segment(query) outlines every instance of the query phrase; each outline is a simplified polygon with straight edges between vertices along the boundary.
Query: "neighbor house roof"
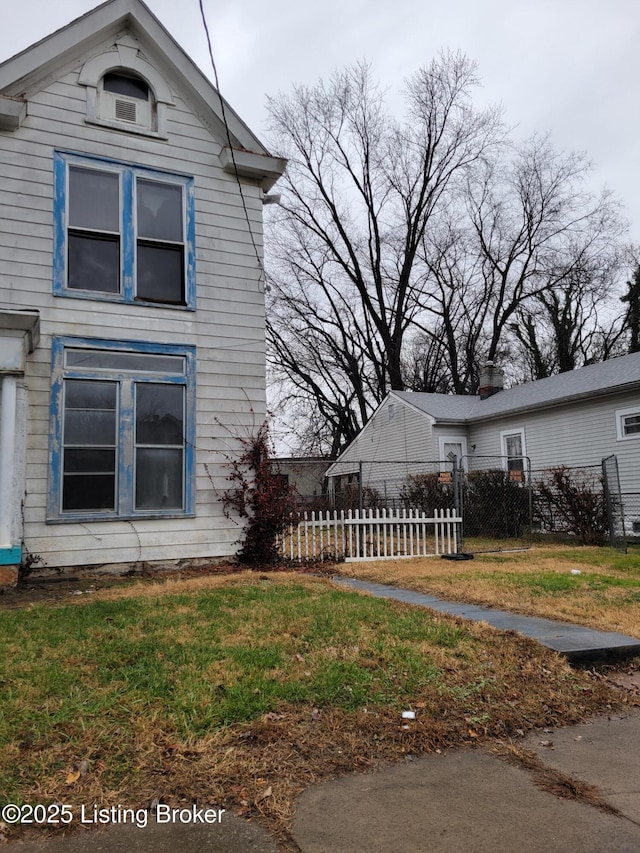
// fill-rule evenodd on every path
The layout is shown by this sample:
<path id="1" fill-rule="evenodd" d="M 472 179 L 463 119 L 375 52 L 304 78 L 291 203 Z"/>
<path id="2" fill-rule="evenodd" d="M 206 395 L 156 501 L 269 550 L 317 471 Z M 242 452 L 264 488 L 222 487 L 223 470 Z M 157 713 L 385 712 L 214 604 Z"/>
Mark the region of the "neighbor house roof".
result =
<path id="1" fill-rule="evenodd" d="M 271 156 L 266 148 L 240 118 L 145 4 L 142 0 L 108 0 L 30 47 L 0 64 L 0 126 L 14 130 L 24 118 L 24 106 L 31 92 L 61 66 L 77 63 L 82 52 L 98 46 L 107 39 L 116 36 L 124 29 L 129 29 L 144 45 L 160 51 L 163 59 L 169 66 L 171 80 L 181 84 L 188 93 L 194 107 L 222 144 L 221 160 L 224 168 L 261 181 L 263 189 L 268 190 L 283 172 L 286 164 L 284 159 Z M 228 146 L 228 139 L 234 152 L 232 158 Z"/>
<path id="2" fill-rule="evenodd" d="M 636 388 L 640 389 L 640 353 L 635 353 L 546 378 L 533 381 L 501 391 L 483 400 L 476 396 L 468 396 L 394 391 L 390 394 L 396 397 L 439 422 L 450 423 L 467 423 L 559 405 L 587 398 L 606 395 Z"/>

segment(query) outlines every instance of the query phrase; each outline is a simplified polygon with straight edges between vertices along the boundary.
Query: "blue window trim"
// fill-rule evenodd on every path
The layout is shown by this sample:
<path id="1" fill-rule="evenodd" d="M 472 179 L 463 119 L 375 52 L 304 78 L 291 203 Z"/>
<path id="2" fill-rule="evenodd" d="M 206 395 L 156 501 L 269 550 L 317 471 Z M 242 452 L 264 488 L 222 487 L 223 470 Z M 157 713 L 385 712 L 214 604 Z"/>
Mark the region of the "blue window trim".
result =
<path id="1" fill-rule="evenodd" d="M 50 477 L 47 508 L 47 523 L 60 523 L 93 520 L 124 520 L 177 517 L 193 517 L 195 513 L 196 363 L 196 347 L 192 345 L 168 344 L 134 340 L 117 340 L 64 336 L 57 336 L 52 338 L 52 378 L 50 412 L 50 440 L 49 463 Z M 185 418 L 184 509 L 136 511 L 133 507 L 134 474 L 132 465 L 126 465 L 124 453 L 118 454 L 119 459 L 117 475 L 117 511 L 65 512 L 61 511 L 63 439 L 63 382 L 71 378 L 93 379 L 105 381 L 123 381 L 175 383 L 185 386 Z M 110 370 L 95 370 L 63 366 L 65 348 L 122 351 L 151 354 L 182 356 L 185 360 L 185 371 L 184 375 Z M 118 433 L 118 447 L 124 442 L 133 441 L 132 412 L 119 412 Z"/>
<path id="2" fill-rule="evenodd" d="M 165 309 L 194 311 L 196 307 L 195 234 L 195 198 L 193 178 L 175 173 L 163 172 L 143 166 L 124 163 L 111 159 L 59 151 L 54 151 L 54 240 L 53 263 L 53 295 L 102 301 L 132 303 L 143 306 Z M 122 202 L 121 207 L 121 294 L 111 294 L 67 288 L 67 186 L 68 164 L 104 166 L 120 174 Z M 136 249 L 134 201 L 135 180 L 137 176 L 172 182 L 182 185 L 184 189 L 185 225 L 185 305 L 163 304 L 137 299 L 135 293 L 135 253 Z"/>

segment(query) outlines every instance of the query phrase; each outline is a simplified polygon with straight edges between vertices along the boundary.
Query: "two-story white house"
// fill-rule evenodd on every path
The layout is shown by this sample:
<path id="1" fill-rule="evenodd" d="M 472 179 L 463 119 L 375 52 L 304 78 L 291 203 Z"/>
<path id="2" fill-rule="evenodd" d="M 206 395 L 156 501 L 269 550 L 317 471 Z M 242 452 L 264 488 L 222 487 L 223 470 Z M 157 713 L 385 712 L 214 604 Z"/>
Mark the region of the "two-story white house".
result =
<path id="1" fill-rule="evenodd" d="M 284 170 L 285 161 L 272 157 L 141 0 L 111 0 L 0 65 L 0 583 L 15 580 L 18 565 L 39 555 L 47 567 L 110 566 L 223 558 L 235 553 L 239 527 L 225 517 L 219 496 L 226 486 L 226 458 L 237 449 L 236 439 L 261 421 L 265 411 L 264 282 L 261 257 L 263 198 Z"/>

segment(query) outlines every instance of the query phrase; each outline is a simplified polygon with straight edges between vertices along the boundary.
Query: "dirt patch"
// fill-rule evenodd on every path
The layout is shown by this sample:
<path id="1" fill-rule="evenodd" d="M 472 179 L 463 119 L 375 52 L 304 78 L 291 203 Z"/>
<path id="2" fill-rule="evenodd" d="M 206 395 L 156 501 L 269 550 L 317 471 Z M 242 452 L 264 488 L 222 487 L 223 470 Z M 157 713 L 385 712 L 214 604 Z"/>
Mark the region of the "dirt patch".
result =
<path id="1" fill-rule="evenodd" d="M 40 602 L 53 602 L 60 603 L 84 596 L 90 596 L 101 590 L 127 590 L 137 585 L 148 586 L 159 586 L 173 580 L 177 582 L 195 578 L 224 577 L 235 575 L 246 570 L 243 566 L 229 562 L 199 567 L 183 568 L 177 570 L 149 571 L 142 570 L 119 576 L 94 574 L 90 575 L 38 577 L 28 578 L 21 582 L 17 587 L 0 589 L 0 609 L 13 609 L 27 607 Z"/>

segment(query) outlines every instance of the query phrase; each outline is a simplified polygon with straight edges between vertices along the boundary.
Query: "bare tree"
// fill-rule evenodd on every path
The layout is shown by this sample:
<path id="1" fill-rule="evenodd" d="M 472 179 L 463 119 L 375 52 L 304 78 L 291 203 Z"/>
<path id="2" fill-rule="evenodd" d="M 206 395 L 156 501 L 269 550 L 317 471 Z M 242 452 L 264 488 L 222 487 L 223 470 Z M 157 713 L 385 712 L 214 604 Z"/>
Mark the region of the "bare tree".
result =
<path id="1" fill-rule="evenodd" d="M 621 297 L 621 301 L 628 305 L 625 318 L 629 329 L 629 340 L 628 351 L 631 353 L 640 351 L 640 264 L 636 261 L 634 272 L 631 280 L 627 281 L 627 292 Z"/>
<path id="2" fill-rule="evenodd" d="M 357 65 L 335 75 L 328 84 L 295 88 L 292 94 L 268 100 L 274 148 L 290 159 L 280 209 L 272 224 L 268 335 L 273 370 L 288 382 L 293 396 L 311 398 L 332 424 L 334 451 L 352 439 L 389 388 L 403 389 L 403 348 L 415 320 L 422 311 L 426 275 L 418 253 L 427 228 L 440 209 L 452 203 L 458 188 L 467 180 L 467 172 L 501 142 L 503 131 L 497 110 L 475 111 L 469 94 L 477 82 L 474 64 L 459 54 L 446 53 L 413 76 L 406 85 L 408 120 L 401 125 L 385 112 L 383 95 L 365 64 Z"/>
<path id="3" fill-rule="evenodd" d="M 597 196 L 585 189 L 590 166 L 581 154 L 555 152 L 547 138 L 535 137 L 505 158 L 504 154 L 475 170 L 463 196 L 464 214 L 457 212 L 455 220 L 424 236 L 422 256 L 434 285 L 425 293 L 424 310 L 432 324 L 424 328 L 422 341 L 438 342 L 446 349 L 450 388 L 457 393 L 473 393 L 476 389 L 480 359 L 510 361 L 512 379 L 540 378 L 615 355 L 621 347 L 625 324 L 614 295 L 624 259 L 619 243 L 625 228 L 617 202 L 607 191 Z"/>
<path id="4" fill-rule="evenodd" d="M 383 95 L 366 65 L 357 65 L 312 88 L 300 87 L 269 101 L 273 147 L 290 160 L 281 205 L 271 219 L 268 312 L 269 359 L 275 380 L 280 383 L 289 403 L 311 426 L 307 444 L 336 453 L 355 437 L 389 389 L 410 389 L 446 393 L 476 393 L 481 364 L 486 358 L 509 363 L 511 379 L 539 378 L 616 354 L 624 344 L 630 310 L 621 309 L 616 291 L 622 256 L 619 247 L 624 228 L 617 201 L 607 192 L 596 196 L 587 189 L 590 166 L 582 154 L 555 152 L 547 137 L 536 137 L 517 147 L 509 143 L 497 110 L 475 111 L 470 100 L 476 80 L 475 66 L 459 54 L 446 53 L 413 76 L 406 85 L 407 120 L 402 125 L 385 112 Z"/>

